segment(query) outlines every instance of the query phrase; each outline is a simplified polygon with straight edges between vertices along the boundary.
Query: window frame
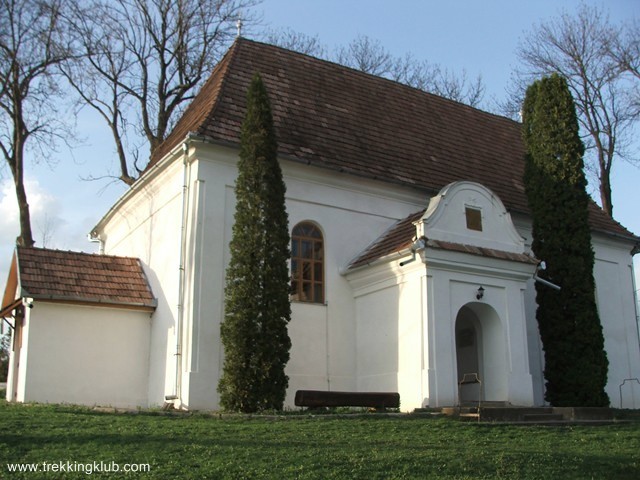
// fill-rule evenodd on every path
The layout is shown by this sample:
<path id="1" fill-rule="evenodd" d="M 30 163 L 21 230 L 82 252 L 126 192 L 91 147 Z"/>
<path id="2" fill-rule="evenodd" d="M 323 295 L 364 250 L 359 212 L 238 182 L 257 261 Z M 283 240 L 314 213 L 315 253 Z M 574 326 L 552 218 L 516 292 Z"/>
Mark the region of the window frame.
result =
<path id="1" fill-rule="evenodd" d="M 326 297 L 325 290 L 324 239 L 322 231 L 318 225 L 310 221 L 303 221 L 296 224 L 292 230 L 291 239 L 290 284 L 290 297 L 292 301 L 304 303 L 325 304 Z"/>
<path id="2" fill-rule="evenodd" d="M 483 226 L 482 209 L 478 207 L 467 205 L 465 205 L 465 212 L 466 228 L 471 231 L 482 232 L 483 230 Z"/>

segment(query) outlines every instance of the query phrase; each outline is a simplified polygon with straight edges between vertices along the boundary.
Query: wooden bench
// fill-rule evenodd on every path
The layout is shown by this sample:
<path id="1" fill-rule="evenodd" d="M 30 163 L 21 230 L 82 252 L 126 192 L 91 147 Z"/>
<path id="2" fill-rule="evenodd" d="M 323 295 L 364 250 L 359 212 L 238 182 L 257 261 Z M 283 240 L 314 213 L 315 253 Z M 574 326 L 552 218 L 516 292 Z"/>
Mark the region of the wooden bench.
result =
<path id="1" fill-rule="evenodd" d="M 295 397 L 295 406 L 314 408 L 331 407 L 366 407 L 379 409 L 392 408 L 399 408 L 400 404 L 400 395 L 396 392 L 351 392 L 329 391 L 305 390 L 297 390 Z"/>

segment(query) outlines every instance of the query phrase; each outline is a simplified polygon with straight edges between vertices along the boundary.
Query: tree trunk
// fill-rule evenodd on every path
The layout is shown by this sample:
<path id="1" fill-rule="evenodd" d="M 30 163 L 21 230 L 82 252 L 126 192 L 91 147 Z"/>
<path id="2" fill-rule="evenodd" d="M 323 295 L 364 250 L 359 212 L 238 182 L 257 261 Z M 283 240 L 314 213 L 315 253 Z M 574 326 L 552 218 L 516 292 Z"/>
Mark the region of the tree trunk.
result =
<path id="1" fill-rule="evenodd" d="M 29 205 L 27 199 L 26 191 L 24 187 L 24 145 L 26 141 L 25 129 L 22 117 L 19 115 L 13 138 L 14 147 L 13 158 L 8 162 L 13 176 L 17 202 L 19 211 L 20 233 L 16 240 L 17 246 L 25 246 L 29 247 L 34 245 L 33 234 L 32 235 Z M 21 116 L 22 110 L 21 105 L 18 110 Z"/>
<path id="2" fill-rule="evenodd" d="M 613 218 L 613 214 L 612 195 L 611 187 L 609 175 L 603 174 L 600 179 L 600 193 L 602 208 L 609 216 Z"/>
<path id="3" fill-rule="evenodd" d="M 15 241 L 18 246 L 25 246 L 29 247 L 34 245 L 33 235 L 32 233 L 30 217 L 30 212 L 21 172 L 19 176 L 14 178 L 15 188 L 17 200 L 18 201 L 20 225 L 20 234 Z"/>

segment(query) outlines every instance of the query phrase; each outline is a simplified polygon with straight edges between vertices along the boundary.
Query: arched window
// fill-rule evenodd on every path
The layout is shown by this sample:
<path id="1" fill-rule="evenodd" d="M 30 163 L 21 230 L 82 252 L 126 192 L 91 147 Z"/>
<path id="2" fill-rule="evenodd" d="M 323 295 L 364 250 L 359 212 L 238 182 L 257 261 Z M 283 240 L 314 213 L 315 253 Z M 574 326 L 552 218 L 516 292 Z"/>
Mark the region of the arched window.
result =
<path id="1" fill-rule="evenodd" d="M 296 225 L 292 232 L 291 257 L 291 298 L 295 301 L 318 303 L 324 303 L 324 245 L 322 233 L 317 226 L 309 222 L 303 222 Z"/>

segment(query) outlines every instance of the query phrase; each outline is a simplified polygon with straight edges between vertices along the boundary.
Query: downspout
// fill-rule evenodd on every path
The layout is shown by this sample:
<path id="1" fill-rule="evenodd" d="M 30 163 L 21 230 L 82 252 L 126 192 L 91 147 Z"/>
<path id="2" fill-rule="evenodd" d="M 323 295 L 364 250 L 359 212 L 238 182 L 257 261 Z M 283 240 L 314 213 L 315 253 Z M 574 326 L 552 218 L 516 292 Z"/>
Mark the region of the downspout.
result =
<path id="1" fill-rule="evenodd" d="M 181 388 L 182 386 L 182 345 L 183 337 L 185 282 L 185 266 L 187 235 L 187 214 L 189 206 L 189 189 L 188 184 L 190 171 L 188 159 L 189 143 L 190 136 L 183 142 L 183 177 L 182 196 L 181 219 L 181 231 L 179 261 L 178 284 L 178 298 L 176 324 L 175 364 L 175 378 L 173 394 L 164 396 L 166 401 L 177 401 L 181 404 L 182 396 Z"/>
<path id="2" fill-rule="evenodd" d="M 411 258 L 407 260 L 400 262 L 398 266 L 402 267 L 416 260 L 417 252 L 425 250 L 427 243 L 427 239 L 424 235 L 415 241 L 410 247 L 411 253 Z"/>
<path id="3" fill-rule="evenodd" d="M 546 265 L 544 261 L 540 261 L 536 268 L 532 278 L 536 282 L 558 291 L 562 290 L 560 286 L 538 276 L 538 271 L 546 269 Z"/>
<path id="4" fill-rule="evenodd" d="M 636 324 L 639 346 L 640 344 L 640 320 L 639 299 L 639 295 L 640 289 L 636 283 L 635 278 L 635 271 L 633 262 L 633 258 L 636 254 L 640 253 L 640 242 L 638 242 L 631 251 L 632 260 L 631 263 L 631 277 L 633 293 L 633 298 L 634 308 L 636 320 Z"/>
<path id="5" fill-rule="evenodd" d="M 99 234 L 95 232 L 90 232 L 87 236 L 89 242 L 94 243 L 98 243 L 98 254 L 100 255 L 104 255 L 105 251 L 104 245 L 104 241 L 103 240 Z"/>
<path id="6" fill-rule="evenodd" d="M 325 298 L 325 335 L 326 357 L 326 373 L 327 387 L 327 391 L 331 391 L 331 381 L 330 344 L 329 318 L 328 309 L 328 305 Z"/>

